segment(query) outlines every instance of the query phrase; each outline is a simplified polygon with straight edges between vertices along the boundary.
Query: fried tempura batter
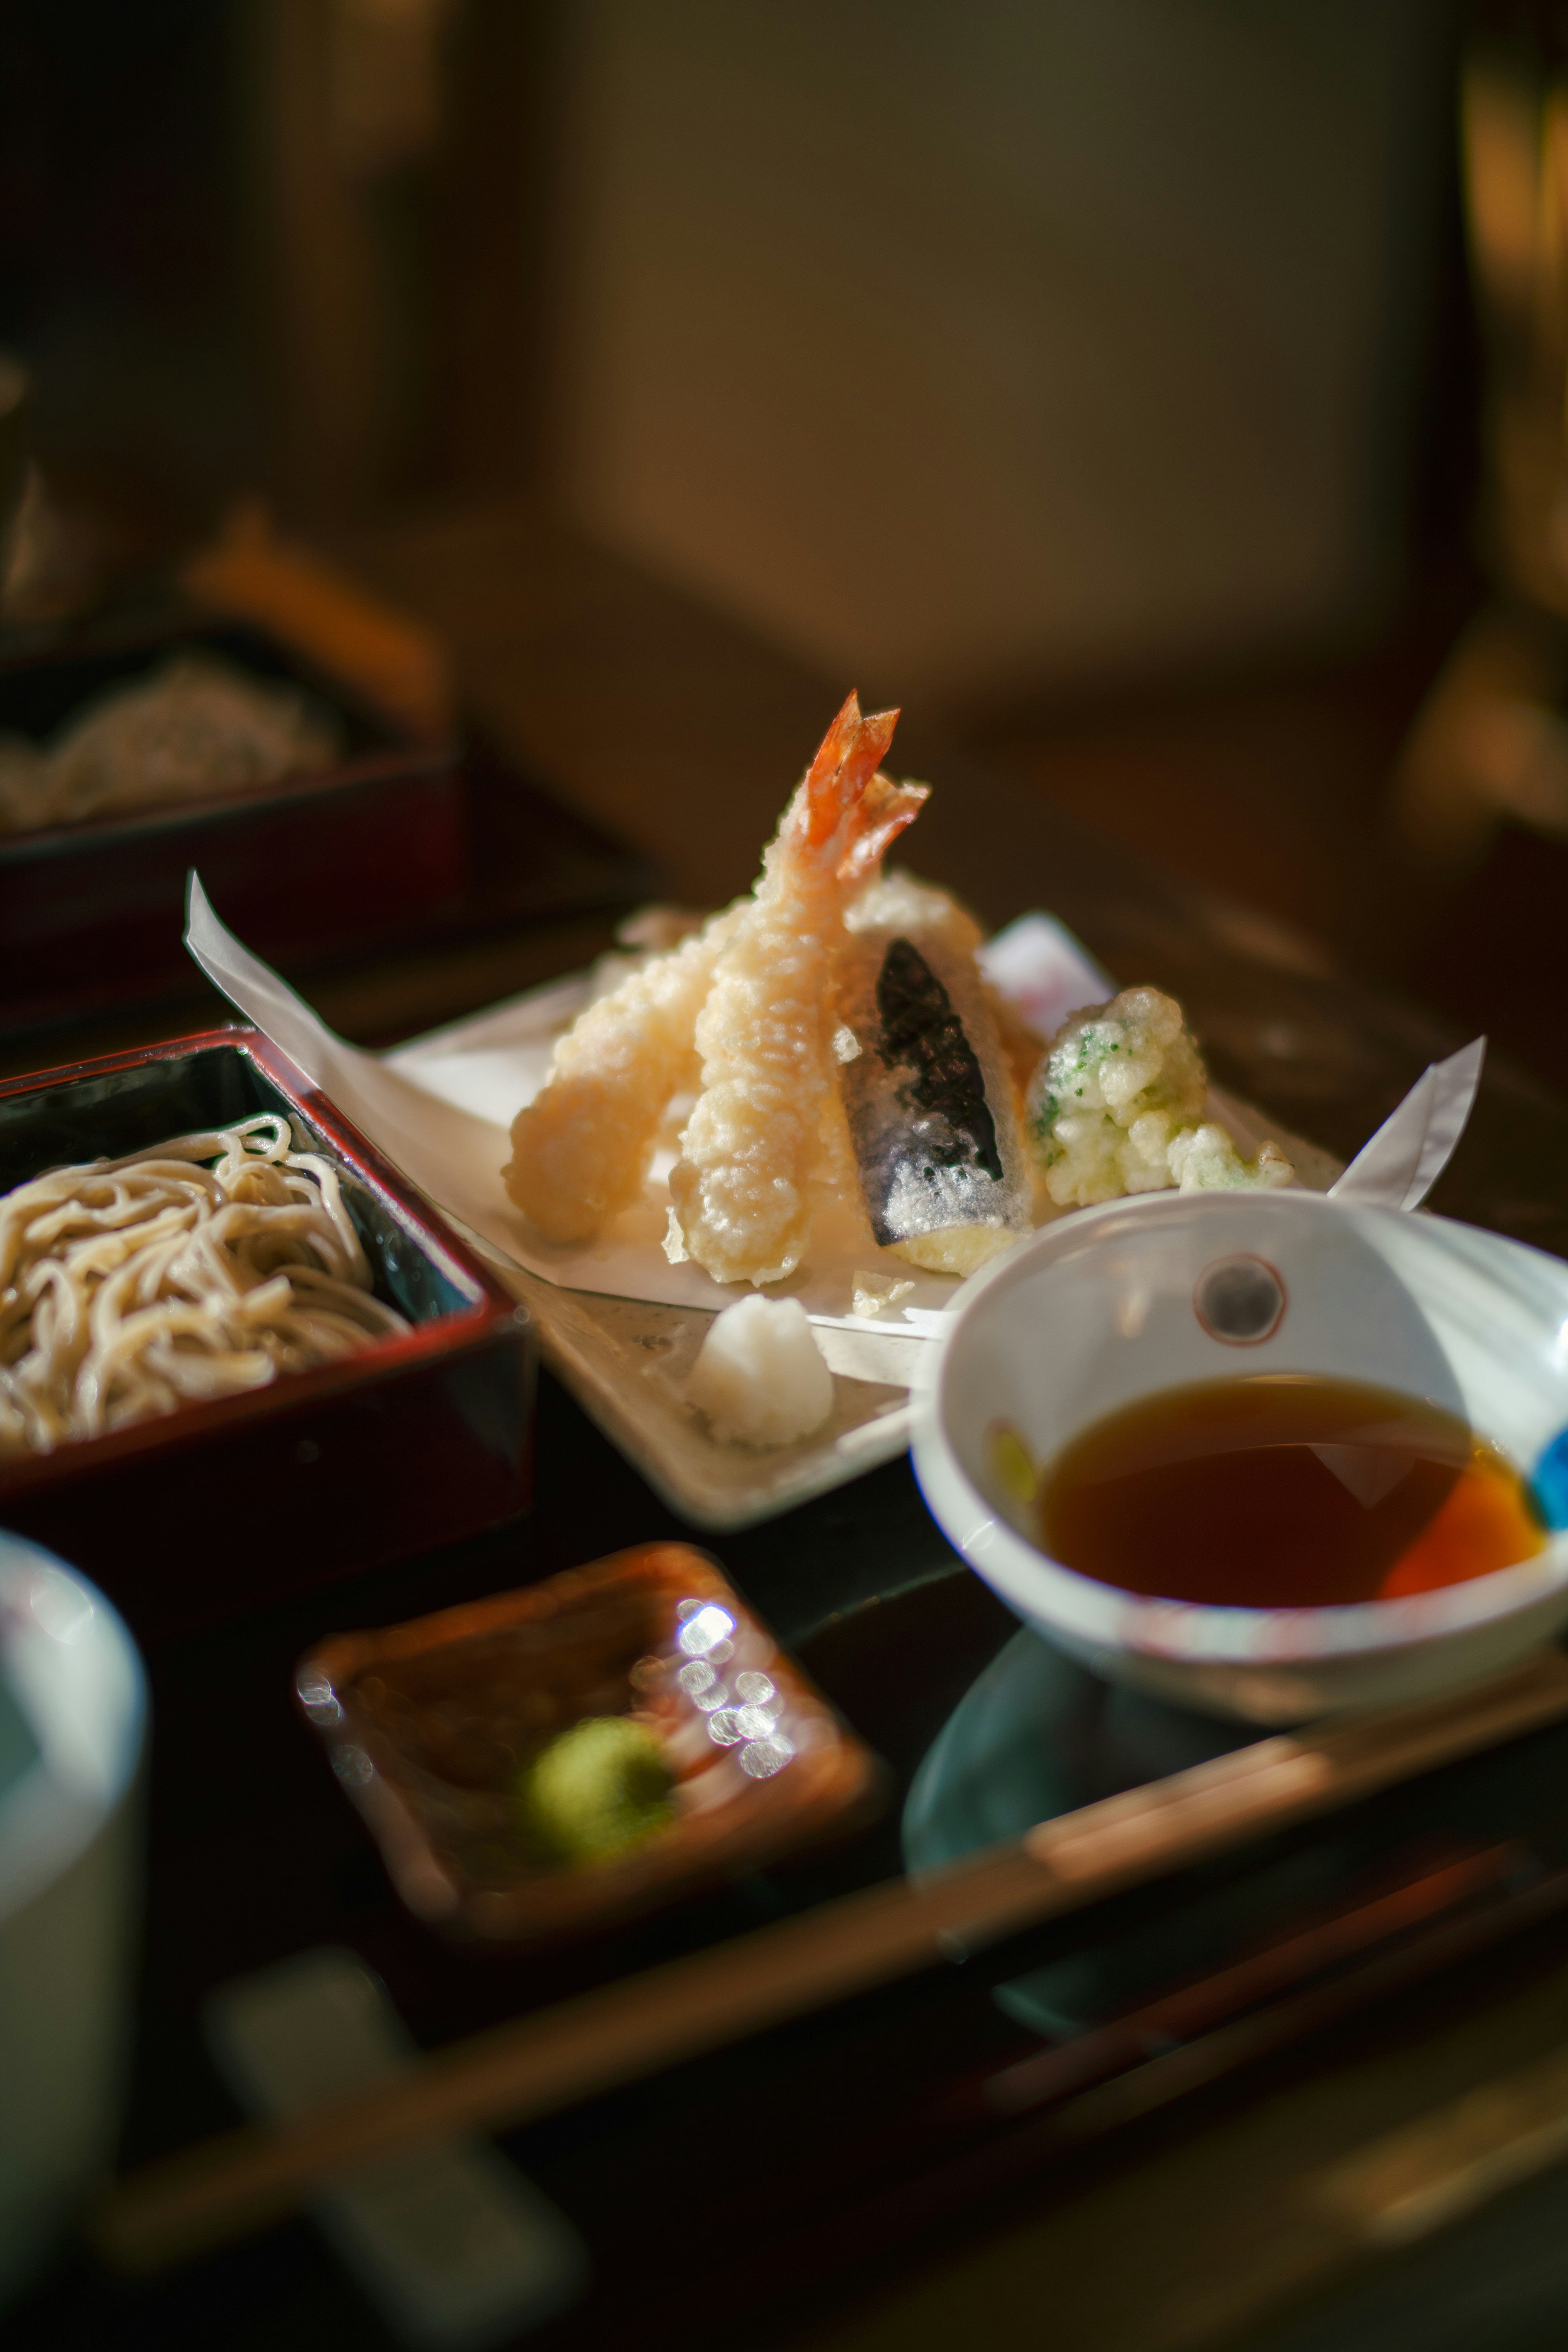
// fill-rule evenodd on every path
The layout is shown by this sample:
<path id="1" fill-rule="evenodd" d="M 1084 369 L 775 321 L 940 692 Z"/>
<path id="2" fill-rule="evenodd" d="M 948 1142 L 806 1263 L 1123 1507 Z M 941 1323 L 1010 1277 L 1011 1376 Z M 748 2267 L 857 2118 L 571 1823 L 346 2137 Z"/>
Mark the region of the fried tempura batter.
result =
<path id="1" fill-rule="evenodd" d="M 1126 989 L 1108 1003 L 1076 1013 L 1060 1028 L 1036 1072 L 1026 1100 L 1026 1130 L 1046 1190 L 1058 1206 L 1086 1205 L 1178 1185 L 1183 1190 L 1272 1187 L 1290 1181 L 1294 1171 L 1275 1145 L 1265 1145 L 1254 1163 L 1243 1160 L 1222 1128 L 1198 1125 L 1207 1097 L 1207 1076 L 1178 1003 L 1154 988 Z"/>
<path id="2" fill-rule="evenodd" d="M 721 952 L 736 928 L 744 904 L 712 919 L 679 946 L 635 971 L 616 990 L 590 1005 L 556 1045 L 550 1076 L 539 1095 L 518 1114 L 511 1129 L 512 1159 L 501 1173 L 510 1196 L 547 1238 L 559 1243 L 585 1242 L 638 1197 L 647 1176 L 661 1118 L 672 1094 L 697 1079 L 693 1031 Z"/>
<path id="3" fill-rule="evenodd" d="M 852 694 L 837 716 L 770 845 L 753 899 L 720 958 L 695 1032 L 702 1064 L 702 1089 L 669 1184 L 685 1252 L 721 1282 L 781 1280 L 798 1265 L 809 1237 L 813 1209 L 808 1183 L 819 1150 L 824 1111 L 834 1081 L 830 1050 L 834 962 L 842 939 L 845 903 L 926 797 L 922 788 L 893 786 L 875 774 L 893 736 L 897 711 L 863 718 Z"/>

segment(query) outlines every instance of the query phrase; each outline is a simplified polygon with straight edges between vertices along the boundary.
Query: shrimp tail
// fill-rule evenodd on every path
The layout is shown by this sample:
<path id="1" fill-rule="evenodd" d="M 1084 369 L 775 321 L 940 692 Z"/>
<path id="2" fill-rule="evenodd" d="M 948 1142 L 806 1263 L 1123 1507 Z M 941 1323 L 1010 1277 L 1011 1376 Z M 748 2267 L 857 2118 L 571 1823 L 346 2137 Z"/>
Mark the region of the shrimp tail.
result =
<path id="1" fill-rule="evenodd" d="M 862 717 L 857 693 L 852 690 L 830 726 L 809 767 L 792 812 L 806 850 L 819 850 L 857 814 L 867 788 L 890 746 L 900 714 L 897 709 Z"/>
<path id="2" fill-rule="evenodd" d="M 879 774 L 873 777 L 856 812 L 854 835 L 838 868 L 838 878 L 847 885 L 858 886 L 871 876 L 894 839 L 912 822 L 930 795 L 930 787 L 915 782 L 898 783 Z"/>

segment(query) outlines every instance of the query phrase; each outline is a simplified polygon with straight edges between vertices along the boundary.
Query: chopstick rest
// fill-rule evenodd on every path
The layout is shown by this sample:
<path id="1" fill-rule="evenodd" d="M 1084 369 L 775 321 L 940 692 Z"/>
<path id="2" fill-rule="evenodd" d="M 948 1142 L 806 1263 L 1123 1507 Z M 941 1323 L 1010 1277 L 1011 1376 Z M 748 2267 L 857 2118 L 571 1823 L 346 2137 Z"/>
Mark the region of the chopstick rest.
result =
<path id="1" fill-rule="evenodd" d="M 399 2339 L 419 2352 L 472 2352 L 505 2341 L 570 2305 L 587 2285 L 586 2249 L 568 2221 L 498 2149 L 473 2138 L 450 2138 L 372 2158 L 311 2191 L 309 2209 L 327 2239 Z M 221 1988 L 205 2005 L 205 2035 L 220 2071 L 243 2105 L 264 2117 L 293 2117 L 326 2099 L 395 2081 L 419 2062 L 413 2043 L 379 1980 L 349 1950 L 321 1948 Z"/>

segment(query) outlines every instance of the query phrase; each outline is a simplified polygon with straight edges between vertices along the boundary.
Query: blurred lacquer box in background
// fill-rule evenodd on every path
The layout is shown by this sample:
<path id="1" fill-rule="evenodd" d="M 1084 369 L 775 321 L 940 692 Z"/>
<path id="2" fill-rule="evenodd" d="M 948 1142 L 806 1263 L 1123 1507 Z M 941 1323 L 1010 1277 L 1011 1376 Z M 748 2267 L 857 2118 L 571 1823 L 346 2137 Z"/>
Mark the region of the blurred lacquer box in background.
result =
<path id="1" fill-rule="evenodd" d="M 179 660 L 216 661 L 243 682 L 303 698 L 338 744 L 331 759 L 265 784 L 23 832 L 0 832 L 0 1030 L 15 1030 L 176 992 L 190 980 L 182 939 L 186 874 L 196 866 L 227 916 L 282 960 L 384 946 L 460 905 L 470 874 L 468 783 L 453 741 L 422 740 L 267 633 L 233 623 L 195 622 L 154 634 L 0 664 L 0 732 L 40 746 L 56 740 L 108 694 L 153 681 Z"/>

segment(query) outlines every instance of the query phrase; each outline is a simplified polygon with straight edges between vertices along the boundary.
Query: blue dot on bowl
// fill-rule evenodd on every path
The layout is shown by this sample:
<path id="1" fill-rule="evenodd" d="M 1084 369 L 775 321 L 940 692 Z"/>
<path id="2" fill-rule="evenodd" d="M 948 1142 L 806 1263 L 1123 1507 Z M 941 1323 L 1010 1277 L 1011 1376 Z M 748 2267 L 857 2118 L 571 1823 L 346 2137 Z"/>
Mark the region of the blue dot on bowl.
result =
<path id="1" fill-rule="evenodd" d="M 1534 1498 L 1546 1525 L 1554 1531 L 1568 1528 L 1568 1429 L 1563 1430 L 1550 1442 L 1538 1460 L 1531 1483 Z"/>

